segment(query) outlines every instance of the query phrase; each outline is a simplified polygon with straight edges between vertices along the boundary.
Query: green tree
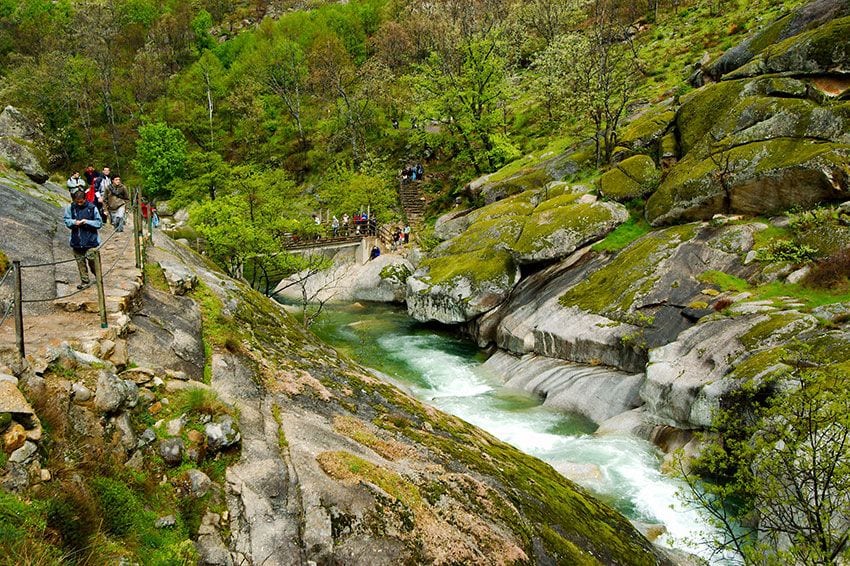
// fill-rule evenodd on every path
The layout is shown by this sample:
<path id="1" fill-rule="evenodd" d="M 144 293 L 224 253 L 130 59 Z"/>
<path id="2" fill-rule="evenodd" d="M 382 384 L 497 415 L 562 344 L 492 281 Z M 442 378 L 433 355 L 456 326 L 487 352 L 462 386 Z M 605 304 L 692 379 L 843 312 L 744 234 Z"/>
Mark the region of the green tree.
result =
<path id="1" fill-rule="evenodd" d="M 480 0 L 472 2 L 457 0 L 443 0 L 435 3 L 430 33 L 430 55 L 419 69 L 416 84 L 421 109 L 429 119 L 440 122 L 450 141 L 458 150 L 456 154 L 467 161 L 478 175 L 501 165 L 494 137 L 498 132 L 505 136 L 504 126 L 507 121 L 507 66 L 505 32 L 505 19 L 507 15 L 507 2 L 500 0 Z"/>
<path id="2" fill-rule="evenodd" d="M 387 222 L 395 219 L 397 215 L 398 199 L 394 181 L 387 172 L 378 169 L 356 171 L 349 168 L 341 167 L 326 177 L 318 190 L 318 196 L 322 207 L 326 208 L 338 216 L 346 213 L 350 215 L 356 212 L 369 210 L 373 216 L 380 222 Z"/>
<path id="3" fill-rule="evenodd" d="M 566 70 L 567 101 L 579 117 L 590 122 L 593 132 L 597 165 L 609 163 L 617 143 L 619 126 L 630 101 L 634 98 L 641 72 L 641 66 L 630 35 L 617 20 L 606 0 L 593 0 L 591 7 L 591 25 L 582 32 L 569 34 L 555 41 L 554 48 L 558 53 L 553 57 L 564 62 Z"/>
<path id="4" fill-rule="evenodd" d="M 715 543 L 719 549 L 732 550 L 747 564 L 786 564 L 829 565 L 845 563 L 850 556 L 850 414 L 850 372 L 841 364 L 801 359 L 788 373 L 779 376 L 773 387 L 775 394 L 754 409 L 750 402 L 739 404 L 718 416 L 718 442 L 710 445 L 696 462 L 695 470 L 714 478 L 714 483 L 701 482 L 692 474 L 685 475 L 691 488 L 689 498 L 709 511 L 726 534 L 726 539 Z M 753 392 L 755 399 L 763 395 L 765 384 Z"/>
<path id="5" fill-rule="evenodd" d="M 315 226 L 309 216 L 310 204 L 304 200 L 297 186 L 281 170 L 265 170 L 250 166 L 234 167 L 217 200 L 200 202 L 190 208 L 191 223 L 204 239 L 207 253 L 233 277 L 245 278 L 251 285 L 269 295 L 282 277 L 301 270 L 302 266 L 299 258 L 285 252 L 285 246 L 295 233 L 313 233 Z"/>
<path id="6" fill-rule="evenodd" d="M 194 151 L 187 156 L 185 179 L 181 179 L 176 182 L 172 182 L 172 206 L 177 209 L 206 200 L 215 200 L 218 192 L 227 185 L 231 175 L 231 168 L 217 152 Z"/>
<path id="7" fill-rule="evenodd" d="M 171 195 L 169 186 L 174 180 L 182 177 L 185 171 L 187 156 L 187 142 L 181 131 L 162 122 L 158 122 L 145 125 L 139 128 L 139 137 L 136 144 L 136 159 L 133 164 L 143 180 L 144 185 L 150 195 L 163 198 Z"/>

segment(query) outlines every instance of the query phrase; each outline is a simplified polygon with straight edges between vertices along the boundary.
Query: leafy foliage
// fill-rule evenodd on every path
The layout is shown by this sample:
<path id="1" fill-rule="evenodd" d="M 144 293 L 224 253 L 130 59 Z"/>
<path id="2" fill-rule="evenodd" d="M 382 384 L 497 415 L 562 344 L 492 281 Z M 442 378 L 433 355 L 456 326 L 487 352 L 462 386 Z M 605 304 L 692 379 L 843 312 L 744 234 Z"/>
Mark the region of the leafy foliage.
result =
<path id="1" fill-rule="evenodd" d="M 692 491 L 688 496 L 710 513 L 727 535 L 726 540 L 715 541 L 716 547 L 732 550 L 747 564 L 836 564 L 848 558 L 846 526 L 850 520 L 850 459 L 846 446 L 850 438 L 850 418 L 846 412 L 850 374 L 844 366 L 821 358 L 817 363 L 826 364 L 820 369 L 807 369 L 802 366 L 811 365 L 811 354 L 803 347 L 801 357 L 785 360 L 797 366 L 773 383 L 752 384 L 742 392 L 750 398 L 727 403 L 727 409 L 716 418 L 716 438 L 695 462 L 695 471 L 713 479 L 713 483 L 697 481 L 695 475 L 685 474 Z"/>
<path id="2" fill-rule="evenodd" d="M 141 176 L 148 192 L 153 195 L 167 194 L 167 188 L 173 180 L 180 178 L 184 174 L 187 155 L 187 143 L 183 134 L 179 129 L 173 128 L 162 122 L 142 126 L 139 130 L 140 137 L 137 142 L 137 157 L 135 165 Z"/>

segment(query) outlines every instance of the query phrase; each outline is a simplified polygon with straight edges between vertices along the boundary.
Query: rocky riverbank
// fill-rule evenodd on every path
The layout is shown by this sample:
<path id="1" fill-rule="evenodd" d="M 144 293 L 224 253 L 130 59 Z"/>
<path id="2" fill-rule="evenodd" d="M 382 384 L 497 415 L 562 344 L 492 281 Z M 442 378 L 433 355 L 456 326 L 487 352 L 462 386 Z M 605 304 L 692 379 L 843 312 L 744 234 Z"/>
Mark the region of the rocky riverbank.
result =
<path id="1" fill-rule="evenodd" d="M 462 326 L 481 346 L 494 345 L 500 349 L 488 365 L 508 383 L 544 395 L 547 403 L 585 415 L 609 430 L 623 428 L 650 438 L 667 426 L 684 432 L 707 429 L 718 409 L 744 389 L 753 394 L 791 366 L 801 351 L 816 351 L 828 365 L 850 361 L 850 297 L 818 280 L 827 265 L 841 264 L 833 255 L 850 246 L 850 144 L 847 3 L 820 0 L 768 26 L 694 76 L 697 89 L 636 114 L 621 136 L 614 166 L 595 180 L 571 183 L 557 164 L 586 162 L 587 147 L 579 146 L 505 176 L 498 172 L 471 183 L 467 189 L 483 196 L 488 204 L 479 209 L 453 212 L 438 220 L 434 233 L 444 240 L 419 264 L 407 284 L 407 309 L 414 318 Z"/>

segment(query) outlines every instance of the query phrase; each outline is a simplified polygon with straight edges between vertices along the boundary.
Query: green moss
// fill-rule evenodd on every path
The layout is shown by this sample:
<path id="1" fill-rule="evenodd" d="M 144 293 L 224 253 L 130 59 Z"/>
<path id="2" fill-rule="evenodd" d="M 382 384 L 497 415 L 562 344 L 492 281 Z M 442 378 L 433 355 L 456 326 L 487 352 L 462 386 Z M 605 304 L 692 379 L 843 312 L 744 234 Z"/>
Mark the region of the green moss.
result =
<path id="1" fill-rule="evenodd" d="M 354 479 L 376 485 L 388 494 L 415 511 L 423 506 L 423 499 L 416 485 L 405 479 L 399 474 L 391 470 L 376 465 L 353 454 L 343 451 L 323 452 L 317 456 L 317 461 L 325 473 L 339 480 L 349 480 Z"/>
<path id="2" fill-rule="evenodd" d="M 698 281 L 707 284 L 716 286 L 722 291 L 727 291 L 740 292 L 748 290 L 750 287 L 749 283 L 745 280 L 721 271 L 716 271 L 712 270 L 703 272 L 697 277 Z"/>
<path id="3" fill-rule="evenodd" d="M 733 74 L 737 76 L 746 76 L 754 74 L 793 71 L 800 73 L 824 71 L 835 68 L 846 62 L 846 53 L 850 43 L 850 16 L 833 20 L 817 28 L 799 34 L 765 47 L 758 57 L 751 61 Z"/>
<path id="4" fill-rule="evenodd" d="M 723 82 L 708 85 L 683 98 L 681 107 L 677 115 L 676 121 L 680 135 L 681 151 L 686 155 L 699 144 L 720 118 L 725 115 L 736 103 L 738 98 L 746 86 L 747 81 L 721 81 Z"/>
<path id="5" fill-rule="evenodd" d="M 579 245 L 602 236 L 605 229 L 613 229 L 615 222 L 615 215 L 610 209 L 598 202 L 590 203 L 575 203 L 573 199 L 569 199 L 570 195 L 553 200 L 565 202 L 564 206 L 556 207 L 540 205 L 526 222 L 521 234 L 513 249 L 520 254 L 534 254 L 553 244 L 550 240 L 555 233 L 562 231 L 568 232 L 575 239 L 575 243 Z"/>
<path id="6" fill-rule="evenodd" d="M 571 144 L 576 143 L 574 139 L 570 137 L 554 139 L 543 149 L 529 154 L 508 164 L 489 176 L 488 181 L 492 183 L 505 180 L 517 174 L 524 169 L 528 169 L 540 164 L 546 160 L 563 153 Z"/>
<path id="7" fill-rule="evenodd" d="M 741 343 L 748 349 L 754 349 L 761 345 L 765 340 L 772 339 L 781 342 L 785 342 L 797 334 L 800 330 L 799 326 L 794 324 L 798 321 L 803 320 L 803 316 L 798 313 L 789 312 L 771 315 L 768 319 L 757 324 L 751 328 L 743 335 L 740 338 Z"/>
<path id="8" fill-rule="evenodd" d="M 502 249 L 494 249 L 490 248 L 472 252 L 427 259 L 422 262 L 420 266 L 428 269 L 427 282 L 433 285 L 451 283 L 457 276 L 469 279 L 480 284 L 489 281 L 499 281 L 512 276 L 516 271 L 516 266 L 510 253 Z"/>
<path id="9" fill-rule="evenodd" d="M 615 168 L 602 175 L 600 179 L 600 192 L 607 198 L 619 201 L 622 201 L 643 196 L 644 192 L 641 186 L 637 181 L 630 177 L 619 168 Z"/>
<path id="10" fill-rule="evenodd" d="M 583 281 L 566 292 L 559 300 L 560 305 L 567 307 L 577 307 L 585 311 L 606 316 L 614 320 L 628 322 L 627 316 L 637 299 L 649 292 L 657 279 L 656 270 L 659 263 L 668 257 L 679 244 L 695 237 L 699 226 L 691 224 L 672 228 L 648 234 L 620 252 L 613 261 L 591 274 Z"/>
<path id="11" fill-rule="evenodd" d="M 654 107 L 628 124 L 619 137 L 618 142 L 628 147 L 646 148 L 661 139 L 675 120 L 676 112 L 665 107 Z"/>
<path id="12" fill-rule="evenodd" d="M 488 217 L 474 222 L 459 236 L 452 239 L 442 248 L 441 254 L 451 257 L 454 254 L 464 254 L 472 251 L 483 250 L 490 250 L 498 248 L 505 249 L 512 247 L 521 233 L 526 222 L 526 217 L 517 215 L 506 215 L 499 217 Z"/>
<path id="13" fill-rule="evenodd" d="M 169 287 L 162 269 L 157 263 L 151 262 L 145 262 L 144 267 L 144 271 L 145 283 L 149 285 L 153 288 L 165 292 L 169 292 Z"/>
<path id="14" fill-rule="evenodd" d="M 524 216 L 530 214 L 534 208 L 533 199 L 537 196 L 537 191 L 527 191 L 490 204 L 472 212 L 468 215 L 470 224 L 474 224 L 481 221 L 496 219 L 506 216 Z"/>
<path id="15" fill-rule="evenodd" d="M 740 363 L 730 372 L 729 377 L 732 379 L 742 380 L 746 382 L 758 379 L 762 379 L 772 376 L 779 376 L 790 368 L 783 362 L 788 352 L 782 347 L 776 347 L 766 350 L 758 351 Z"/>
<path id="16" fill-rule="evenodd" d="M 655 163 L 648 155 L 637 155 L 624 160 L 613 169 L 602 176 L 600 180 L 600 191 L 607 197 L 619 201 L 626 201 L 644 196 L 653 192 L 657 187 L 659 176 Z"/>
<path id="17" fill-rule="evenodd" d="M 208 342 L 211 348 L 222 348 L 232 351 L 240 349 L 244 337 L 233 317 L 225 314 L 221 300 L 203 283 L 199 283 L 192 291 L 190 296 L 197 302 L 201 310 L 203 339 Z M 207 366 L 212 361 L 208 357 Z M 211 357 L 212 351 L 207 352 Z"/>
<path id="18" fill-rule="evenodd" d="M 798 170 L 802 167 L 809 167 L 815 172 L 826 170 L 843 170 L 846 166 L 846 155 L 850 154 L 850 145 L 795 139 L 781 139 L 746 144 L 714 157 L 703 159 L 689 155 L 669 172 L 659 188 L 647 201 L 647 217 L 652 225 L 676 219 L 697 220 L 706 219 L 719 212 L 724 212 L 725 191 L 716 178 L 717 170 L 727 161 L 730 174 L 731 190 L 734 194 L 738 186 L 751 184 L 753 179 L 762 176 L 782 180 L 782 172 Z M 770 209 L 755 200 L 744 205 L 758 208 L 732 211 L 754 214 L 773 214 L 782 210 Z M 776 201 L 779 207 L 810 204 L 811 197 L 801 190 L 798 201 Z M 735 177 L 738 171 L 746 171 L 738 181 Z"/>
<path id="19" fill-rule="evenodd" d="M 0 275 L 5 274 L 9 268 L 11 264 L 6 254 L 0 249 Z"/>

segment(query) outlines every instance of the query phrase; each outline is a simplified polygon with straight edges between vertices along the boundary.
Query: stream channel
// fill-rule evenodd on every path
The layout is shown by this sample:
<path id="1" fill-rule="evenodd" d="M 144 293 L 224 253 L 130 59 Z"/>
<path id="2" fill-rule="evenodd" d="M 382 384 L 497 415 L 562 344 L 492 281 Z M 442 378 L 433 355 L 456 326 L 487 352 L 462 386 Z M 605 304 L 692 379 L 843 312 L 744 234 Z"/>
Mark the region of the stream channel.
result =
<path id="1" fill-rule="evenodd" d="M 537 396 L 504 387 L 499 379 L 480 368 L 487 356 L 472 342 L 418 323 L 397 307 L 358 304 L 328 306 L 313 329 L 320 338 L 365 366 L 386 374 L 421 400 L 467 421 L 522 450 L 547 462 L 632 520 L 646 524 L 664 526 L 665 532 L 655 542 L 700 555 L 715 563 L 707 549 L 694 543 L 714 534 L 703 514 L 682 504 L 675 493 L 684 486 L 659 471 L 662 454 L 650 443 L 631 436 L 594 436 L 594 424 L 582 418 L 544 408 Z"/>

